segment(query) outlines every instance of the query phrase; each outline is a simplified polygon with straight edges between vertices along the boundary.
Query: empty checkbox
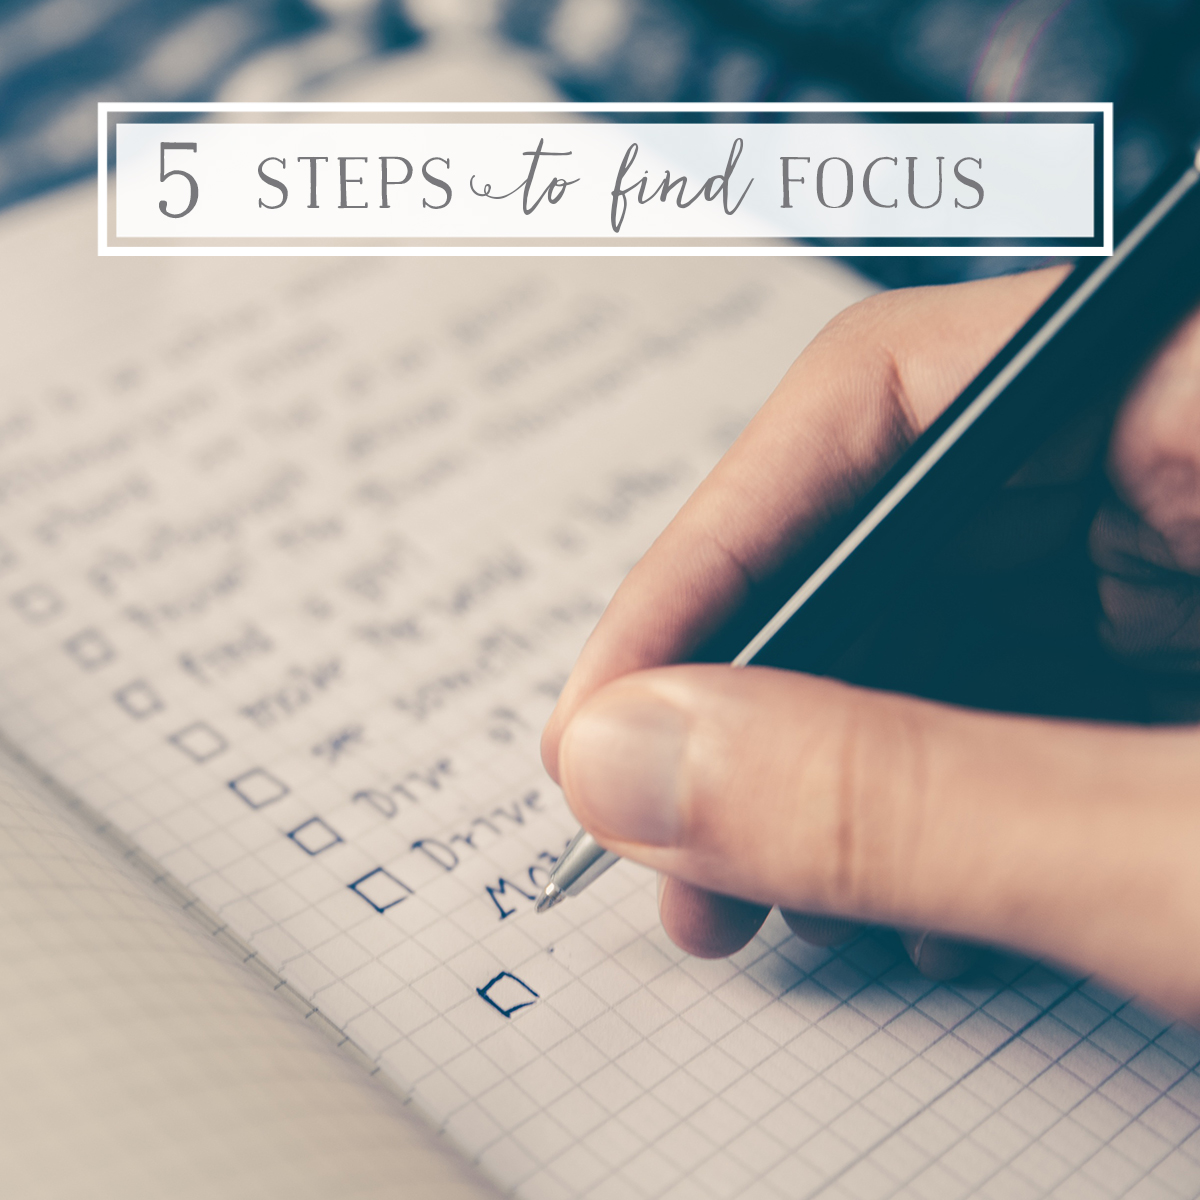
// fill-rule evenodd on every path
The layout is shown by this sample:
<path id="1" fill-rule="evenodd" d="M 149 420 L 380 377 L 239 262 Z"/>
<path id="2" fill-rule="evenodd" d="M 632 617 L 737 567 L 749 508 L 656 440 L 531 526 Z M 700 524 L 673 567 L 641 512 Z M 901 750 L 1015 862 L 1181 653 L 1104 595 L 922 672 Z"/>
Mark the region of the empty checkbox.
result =
<path id="1" fill-rule="evenodd" d="M 64 645 L 64 649 L 84 670 L 93 670 L 111 661 L 115 656 L 115 651 L 106 638 L 96 629 L 86 629 L 68 640 Z"/>
<path id="2" fill-rule="evenodd" d="M 44 622 L 62 611 L 63 603 L 59 595 L 51 589 L 41 584 L 35 584 L 16 593 L 10 597 L 10 601 L 16 610 L 27 620 L 35 624 Z"/>
<path id="3" fill-rule="evenodd" d="M 308 854 L 314 856 L 343 841 L 339 834 L 319 817 L 312 817 L 286 835 Z"/>
<path id="4" fill-rule="evenodd" d="M 347 886 L 380 913 L 404 901 L 413 894 L 411 889 L 380 866 Z"/>
<path id="5" fill-rule="evenodd" d="M 158 695 L 145 681 L 137 680 L 117 690 L 114 694 L 114 699 L 128 714 L 136 719 L 143 719 L 162 710 L 164 706 Z"/>
<path id="6" fill-rule="evenodd" d="M 228 787 L 252 808 L 259 809 L 275 802 L 289 794 L 289 787 L 261 768 L 255 768 L 228 782 Z"/>
<path id="7" fill-rule="evenodd" d="M 168 737 L 168 741 L 197 763 L 202 763 L 214 757 L 227 748 L 227 743 L 220 733 L 204 722 L 197 722 Z"/>
<path id="8" fill-rule="evenodd" d="M 539 998 L 538 993 L 522 980 L 509 972 L 503 970 L 482 987 L 475 990 L 479 996 L 506 1018 L 510 1018 L 514 1012 L 531 1005 Z"/>

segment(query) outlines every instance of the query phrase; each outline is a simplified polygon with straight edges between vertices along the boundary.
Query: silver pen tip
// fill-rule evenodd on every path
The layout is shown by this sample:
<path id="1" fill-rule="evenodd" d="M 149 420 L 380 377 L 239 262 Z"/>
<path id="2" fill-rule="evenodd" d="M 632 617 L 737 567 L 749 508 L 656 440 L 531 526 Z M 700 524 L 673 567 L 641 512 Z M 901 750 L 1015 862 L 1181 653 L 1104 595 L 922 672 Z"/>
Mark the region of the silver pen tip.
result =
<path id="1" fill-rule="evenodd" d="M 535 911 L 539 913 L 545 912 L 565 898 L 566 892 L 558 887 L 554 882 L 548 882 L 536 902 Z"/>

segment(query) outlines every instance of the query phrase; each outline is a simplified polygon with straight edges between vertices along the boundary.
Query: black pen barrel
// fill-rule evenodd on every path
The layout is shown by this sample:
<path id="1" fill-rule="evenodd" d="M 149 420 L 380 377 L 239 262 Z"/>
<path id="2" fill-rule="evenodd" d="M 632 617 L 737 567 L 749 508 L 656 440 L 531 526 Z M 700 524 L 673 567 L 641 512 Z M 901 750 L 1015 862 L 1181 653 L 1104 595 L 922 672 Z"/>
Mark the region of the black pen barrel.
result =
<path id="1" fill-rule="evenodd" d="M 1192 162 L 1117 244 L 1111 257 L 1084 259 L 933 425 L 910 448 L 841 529 L 776 575 L 696 657 L 825 673 L 888 606 L 903 585 L 970 521 L 1044 440 L 1082 411 L 1116 405 L 1149 357 L 1200 298 L 1200 173 Z"/>

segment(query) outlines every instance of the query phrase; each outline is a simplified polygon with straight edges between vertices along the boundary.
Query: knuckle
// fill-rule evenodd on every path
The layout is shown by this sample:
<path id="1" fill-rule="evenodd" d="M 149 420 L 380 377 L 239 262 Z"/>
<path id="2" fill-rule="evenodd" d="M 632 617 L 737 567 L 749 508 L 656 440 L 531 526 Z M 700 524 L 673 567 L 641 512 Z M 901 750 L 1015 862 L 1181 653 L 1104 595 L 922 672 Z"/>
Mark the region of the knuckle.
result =
<path id="1" fill-rule="evenodd" d="M 831 343 L 840 350 L 848 341 L 863 346 L 880 341 L 885 331 L 895 322 L 903 318 L 905 311 L 904 299 L 891 292 L 882 292 L 867 296 L 846 307 L 829 320 L 814 340 L 814 345 L 821 346 Z"/>
<path id="2" fill-rule="evenodd" d="M 899 705 L 870 696 L 855 697 L 846 706 L 836 728 L 830 787 L 832 834 L 829 883 L 834 910 L 877 920 L 897 917 L 903 909 L 908 868 L 919 859 L 926 821 L 926 755 L 922 725 Z"/>

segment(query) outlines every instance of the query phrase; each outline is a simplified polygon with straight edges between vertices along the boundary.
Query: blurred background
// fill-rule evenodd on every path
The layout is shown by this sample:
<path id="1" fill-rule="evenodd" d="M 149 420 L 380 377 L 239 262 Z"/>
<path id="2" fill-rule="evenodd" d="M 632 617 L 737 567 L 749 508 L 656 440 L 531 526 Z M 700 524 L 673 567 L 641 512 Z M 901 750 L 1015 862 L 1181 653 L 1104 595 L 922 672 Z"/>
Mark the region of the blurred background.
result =
<path id="1" fill-rule="evenodd" d="M 520 67 L 520 78 L 544 80 L 544 94 L 582 100 L 734 101 L 931 100 L 1113 101 L 1115 105 L 1115 185 L 1118 210 L 1133 201 L 1167 159 L 1200 133 L 1200 4 L 1193 0 L 0 0 L 0 206 L 9 206 L 93 172 L 97 100 L 414 99 L 433 59 L 468 40 L 495 61 L 507 58 Z M 1030 259 L 876 258 L 856 260 L 858 268 L 889 286 L 958 279 L 1034 265 Z M 528 83 L 466 96 L 462 99 L 531 99 Z M 443 74 L 438 99 L 450 99 Z M 464 88 L 478 74 L 463 70 Z"/>

